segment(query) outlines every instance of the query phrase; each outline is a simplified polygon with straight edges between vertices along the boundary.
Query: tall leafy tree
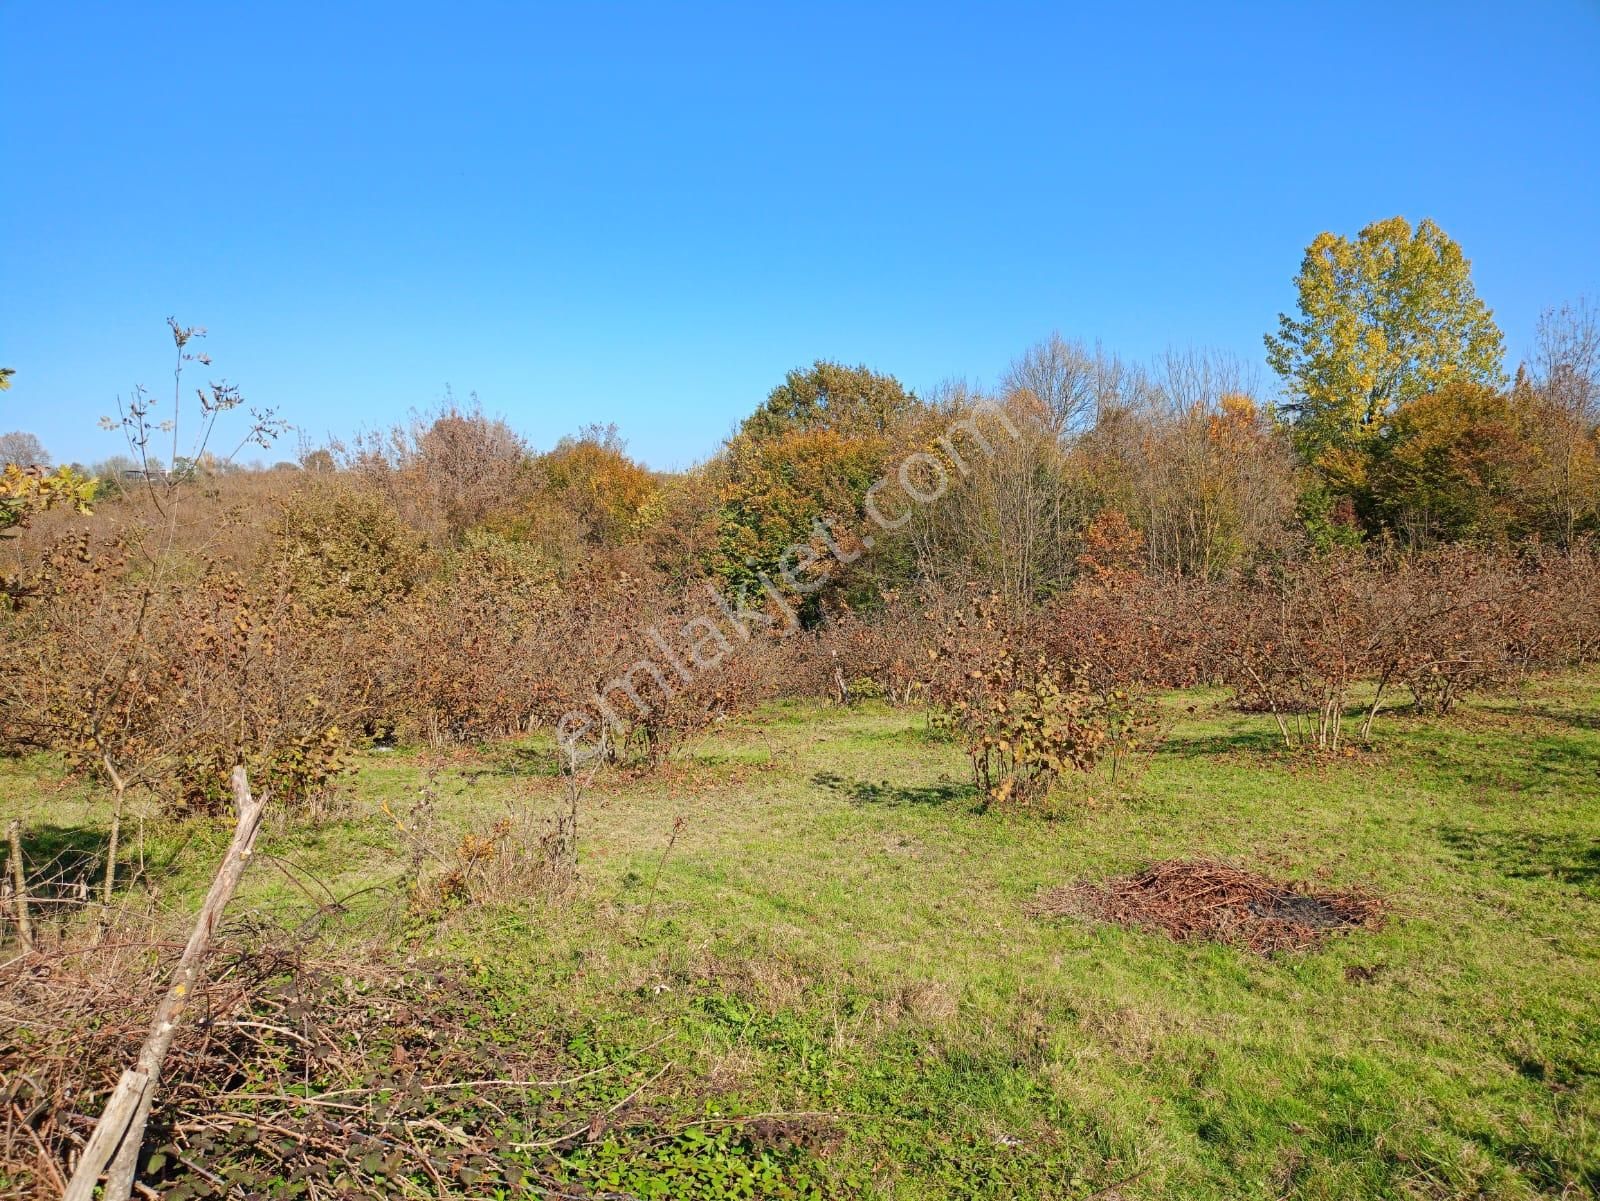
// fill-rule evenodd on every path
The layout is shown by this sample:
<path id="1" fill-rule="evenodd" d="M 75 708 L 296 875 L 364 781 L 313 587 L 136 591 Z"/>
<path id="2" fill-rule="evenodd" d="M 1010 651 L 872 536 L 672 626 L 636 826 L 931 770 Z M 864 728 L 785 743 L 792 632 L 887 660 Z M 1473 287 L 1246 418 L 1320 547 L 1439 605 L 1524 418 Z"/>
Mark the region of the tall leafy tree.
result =
<path id="1" fill-rule="evenodd" d="M 563 438 L 554 449 L 538 460 L 544 492 L 557 498 L 579 520 L 585 541 L 598 545 L 616 545 L 633 531 L 643 509 L 658 488 L 648 468 L 626 456 L 626 445 L 614 425 L 591 424 L 575 437 Z"/>
<path id="2" fill-rule="evenodd" d="M 1529 531 L 1529 489 L 1540 459 L 1530 430 L 1530 414 L 1502 390 L 1456 381 L 1397 409 L 1368 457 L 1360 505 L 1373 527 L 1390 530 L 1415 547 L 1443 541 L 1505 542 Z"/>
<path id="3" fill-rule="evenodd" d="M 710 570 L 732 589 L 753 588 L 762 577 L 778 578 L 793 561 L 793 548 L 817 544 L 819 520 L 846 538 L 864 527 L 867 491 L 881 478 L 912 424 L 927 412 L 921 402 L 892 376 L 821 361 L 808 370 L 793 370 L 746 421 L 723 453 L 716 519 L 717 537 Z"/>
<path id="4" fill-rule="evenodd" d="M 1368 224 L 1354 240 L 1324 231 L 1309 246 L 1296 279 L 1299 315 L 1280 314 L 1278 333 L 1265 336 L 1269 364 L 1284 380 L 1302 451 L 1311 459 L 1366 449 L 1395 409 L 1451 381 L 1488 385 L 1502 383 L 1503 339 L 1490 310 L 1477 295 L 1462 248 L 1431 220 L 1424 219 L 1414 230 L 1403 217 Z"/>
<path id="5" fill-rule="evenodd" d="M 1585 300 L 1548 311 L 1540 319 L 1532 373 L 1519 369 L 1515 395 L 1532 416 L 1533 440 L 1539 451 L 1539 464 L 1532 485 L 1540 515 L 1540 532 L 1566 549 L 1600 527 L 1600 313 Z"/>
<path id="6" fill-rule="evenodd" d="M 901 418 L 919 407 L 915 395 L 906 391 L 895 377 L 876 373 L 863 365 L 855 367 L 819 360 L 809 370 L 790 370 L 783 383 L 770 393 L 766 402 L 745 420 L 740 434 L 759 440 L 778 437 L 791 431 L 827 429 L 851 437 L 885 436 Z"/>

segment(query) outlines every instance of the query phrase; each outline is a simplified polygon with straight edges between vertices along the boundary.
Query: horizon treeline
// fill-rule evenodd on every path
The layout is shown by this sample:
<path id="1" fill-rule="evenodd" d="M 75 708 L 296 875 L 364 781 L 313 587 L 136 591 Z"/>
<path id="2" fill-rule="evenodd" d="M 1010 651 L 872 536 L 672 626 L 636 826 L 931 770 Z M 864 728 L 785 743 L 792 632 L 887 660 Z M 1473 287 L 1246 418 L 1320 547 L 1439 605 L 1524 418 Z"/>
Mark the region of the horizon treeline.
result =
<path id="1" fill-rule="evenodd" d="M 928 703 L 963 731 L 985 796 L 1045 795 L 1055 777 L 1147 748 L 1148 693 L 1202 682 L 1230 687 L 1239 706 L 1275 715 L 1285 744 L 1339 750 L 1354 686 L 1373 686 L 1361 739 L 1399 687 L 1420 707 L 1448 711 L 1459 696 L 1596 660 L 1600 557 L 1600 337 L 1585 305 L 1550 312 L 1534 360 L 1507 378 L 1492 314 L 1474 294 L 1465 257 L 1436 227 L 1392 221 L 1312 243 L 1297 279 L 1301 303 L 1266 340 L 1284 399 L 1268 403 L 1248 363 L 1210 351 L 1172 352 L 1146 365 L 1055 335 L 1023 352 L 988 392 L 953 384 L 919 397 L 890 375 L 824 360 L 789 372 L 711 459 L 685 473 L 654 473 L 630 457 L 615 426 L 592 424 L 543 453 L 474 405 L 449 404 L 347 443 L 304 450 L 293 470 L 234 470 L 214 447 L 271 446 L 285 426 L 225 383 L 189 391 L 186 373 L 213 369 L 193 328 L 170 322 L 176 357 L 171 399 L 138 390 L 117 415 L 137 467 L 99 481 L 8 463 L 0 481 L 0 710 L 3 750 L 54 750 L 120 798 L 142 788 L 187 811 L 223 805 L 235 764 L 285 797 L 320 797 L 357 747 L 379 743 L 453 744 L 548 732 L 566 752 L 654 766 L 716 723 L 783 695 Z"/>
<path id="2" fill-rule="evenodd" d="M 1600 323 L 1586 302 L 1547 311 L 1531 359 L 1506 376 L 1502 340 L 1459 247 L 1429 221 L 1413 227 L 1398 218 L 1370 225 L 1352 240 L 1325 233 L 1309 246 L 1296 281 L 1299 303 L 1264 340 L 1280 396 L 1267 398 L 1254 363 L 1211 350 L 1172 351 L 1146 364 L 1056 333 L 1023 352 L 987 391 L 952 382 L 921 396 L 871 368 L 821 360 L 790 372 L 708 461 L 680 473 L 655 472 L 631 458 L 616 426 L 593 422 L 541 453 L 502 420 L 453 401 L 347 443 L 301 448 L 296 462 L 246 470 L 209 448 L 168 464 L 149 442 L 93 468 L 102 521 L 120 521 L 116 499 L 193 478 L 208 503 L 191 507 L 208 542 L 227 510 L 244 562 L 261 539 L 322 538 L 333 528 L 406 548 L 407 571 L 425 574 L 462 547 L 493 544 L 559 577 L 616 557 L 681 581 L 707 578 L 735 591 L 792 570 L 792 547 L 845 539 L 850 561 L 805 601 L 808 618 L 834 603 L 867 608 L 916 581 L 986 585 L 1011 601 L 1040 601 L 1070 585 L 1089 543 L 1117 530 L 1147 571 L 1207 579 L 1306 549 L 1376 542 L 1417 550 L 1455 542 L 1569 548 L 1600 530 Z M 999 415 L 1007 432 L 965 456 L 944 437 L 951 423 L 982 410 Z M 14 494 L 45 452 L 30 434 L 0 436 Z"/>

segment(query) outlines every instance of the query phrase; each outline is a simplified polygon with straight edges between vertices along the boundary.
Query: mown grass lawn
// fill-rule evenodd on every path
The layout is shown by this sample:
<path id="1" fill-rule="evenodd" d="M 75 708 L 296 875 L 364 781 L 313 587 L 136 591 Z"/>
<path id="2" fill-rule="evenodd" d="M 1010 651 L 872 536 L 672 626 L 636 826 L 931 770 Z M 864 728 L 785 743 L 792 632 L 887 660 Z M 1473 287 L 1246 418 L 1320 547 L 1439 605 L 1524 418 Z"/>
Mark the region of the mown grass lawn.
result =
<path id="1" fill-rule="evenodd" d="M 729 1116 L 811 1113 L 778 1160 L 794 1189 L 880 1197 L 1362 1198 L 1588 1196 L 1600 1191 L 1600 677 L 1538 683 L 1517 699 L 1481 699 L 1446 721 L 1399 712 L 1379 718 L 1377 748 L 1330 760 L 1279 750 L 1270 719 L 1229 713 L 1210 692 L 1167 697 L 1173 734 L 1134 784 L 1047 817 L 979 812 L 959 749 L 930 732 L 920 712 L 788 704 L 724 728 L 653 777 L 607 779 L 593 791 L 582 818 L 582 895 L 563 909 L 517 898 L 425 920 L 396 921 L 390 892 L 364 891 L 349 901 L 348 938 L 379 936 L 394 955 L 444 955 L 463 963 L 512 1029 L 545 1031 L 581 1062 L 639 1049 L 636 1072 L 595 1087 L 606 1106 L 655 1077 L 639 1100 L 670 1140 L 616 1130 L 563 1156 L 571 1180 L 651 1196 L 749 1196 L 716 1163 L 758 1151 Z M 1395 907 L 1386 929 L 1335 938 L 1320 951 L 1274 959 L 1075 920 L 1037 921 L 1022 909 L 1041 887 L 1121 873 L 1173 856 L 1219 856 L 1273 875 L 1374 890 Z M 238 905 L 304 910 L 309 892 L 347 895 L 403 875 L 392 821 L 418 789 L 428 754 L 405 750 L 362 759 L 349 816 L 316 828 L 274 828 Z M 558 786 L 538 754 L 506 745 L 448 759 L 438 783 L 453 820 L 480 823 L 507 803 L 553 804 Z M 98 806 L 38 761 L 4 766 L 0 789 L 28 823 L 33 853 L 93 844 L 106 819 Z M 148 829 L 145 861 L 169 896 L 198 891 L 224 833 L 194 823 Z"/>

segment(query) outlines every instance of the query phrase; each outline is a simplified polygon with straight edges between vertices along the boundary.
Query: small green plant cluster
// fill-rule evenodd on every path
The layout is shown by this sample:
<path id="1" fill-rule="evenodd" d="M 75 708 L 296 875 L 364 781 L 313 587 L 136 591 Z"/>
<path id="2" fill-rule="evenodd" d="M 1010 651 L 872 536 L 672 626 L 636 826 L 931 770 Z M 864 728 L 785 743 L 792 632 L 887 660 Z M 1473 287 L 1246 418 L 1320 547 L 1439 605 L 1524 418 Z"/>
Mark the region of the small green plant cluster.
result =
<path id="1" fill-rule="evenodd" d="M 806 1130 L 797 1134 L 778 1121 L 691 1126 L 664 1141 L 608 1138 L 567 1156 L 556 1179 L 569 1172 L 573 1184 L 584 1184 L 602 1194 L 612 1192 L 649 1201 L 672 1199 L 700 1201 L 816 1201 L 841 1196 L 835 1185 L 817 1173 Z"/>

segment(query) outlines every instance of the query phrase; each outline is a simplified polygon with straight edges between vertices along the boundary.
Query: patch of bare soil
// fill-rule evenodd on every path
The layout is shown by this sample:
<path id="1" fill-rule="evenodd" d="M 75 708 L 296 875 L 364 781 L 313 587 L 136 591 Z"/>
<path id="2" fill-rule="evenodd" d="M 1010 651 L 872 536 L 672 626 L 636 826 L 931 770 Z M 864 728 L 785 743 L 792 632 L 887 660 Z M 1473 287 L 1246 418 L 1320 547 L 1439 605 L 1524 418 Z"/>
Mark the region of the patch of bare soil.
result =
<path id="1" fill-rule="evenodd" d="M 1028 904 L 1028 913 L 1038 917 L 1079 916 L 1160 933 L 1178 942 L 1201 940 L 1238 945 L 1263 955 L 1310 949 L 1334 933 L 1358 929 L 1378 930 L 1386 919 L 1387 907 L 1381 899 L 1361 891 L 1319 892 L 1299 882 L 1282 882 L 1217 860 L 1163 860 L 1135 875 L 1047 890 Z"/>

